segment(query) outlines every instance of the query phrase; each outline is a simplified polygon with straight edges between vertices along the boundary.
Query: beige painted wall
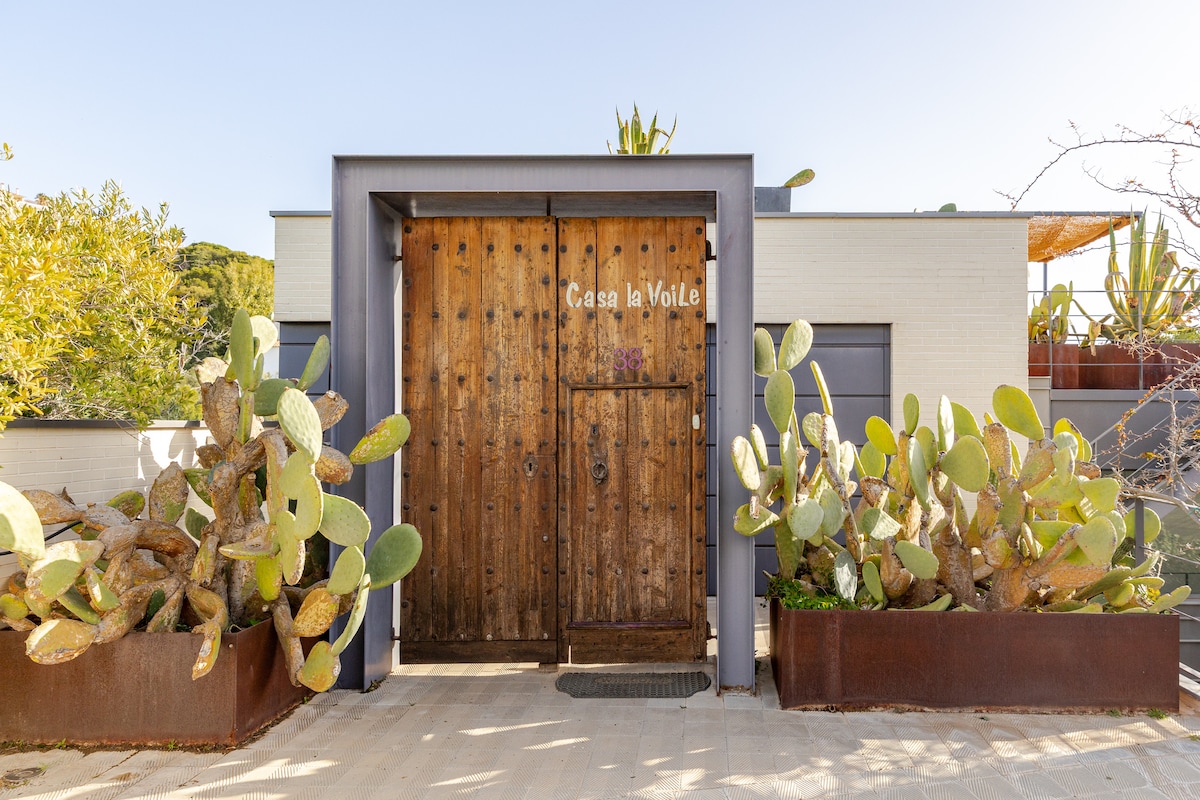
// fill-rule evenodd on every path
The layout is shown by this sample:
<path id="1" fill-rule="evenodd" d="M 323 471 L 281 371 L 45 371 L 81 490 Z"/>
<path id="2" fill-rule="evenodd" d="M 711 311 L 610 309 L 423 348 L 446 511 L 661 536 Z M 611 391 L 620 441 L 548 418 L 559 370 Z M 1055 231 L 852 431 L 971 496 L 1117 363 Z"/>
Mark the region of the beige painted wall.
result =
<path id="1" fill-rule="evenodd" d="M 893 424 L 902 417 L 901 400 L 908 391 L 920 397 L 925 423 L 941 393 L 981 414 L 990 407 L 991 391 L 1001 382 L 1027 386 L 1026 313 L 1027 219 L 1002 213 L 995 216 L 898 214 L 757 217 L 754 228 L 755 286 L 754 319 L 760 323 L 787 323 L 800 316 L 813 323 L 863 323 L 891 325 Z M 276 318 L 282 321 L 328 321 L 331 251 L 330 216 L 276 216 Z M 715 322 L 715 292 L 708 292 L 708 321 Z M 715 268 L 709 264 L 709 286 L 716 286 Z"/>
<path id="2" fill-rule="evenodd" d="M 196 447 L 205 444 L 209 437 L 206 428 L 179 422 L 159 422 L 142 431 L 113 424 L 77 423 L 66 421 L 42 421 L 29 424 L 19 422 L 9 425 L 0 439 L 0 479 L 18 489 L 42 489 L 57 492 L 64 488 L 76 503 L 104 503 L 121 491 L 132 489 L 146 492 L 161 470 L 174 460 L 186 469 L 194 465 Z M 16 556 L 0 554 L 0 579 L 16 570 Z M 206 510 L 193 495 L 189 503 Z"/>
<path id="3" fill-rule="evenodd" d="M 893 425 L 902 420 L 902 397 L 911 391 L 921 400 L 923 423 L 934 424 L 931 414 L 942 393 L 980 415 L 990 408 L 992 390 L 1002 382 L 1027 387 L 1026 305 L 1027 219 L 1008 215 L 995 217 L 899 215 L 887 217 L 867 216 L 761 217 L 754 222 L 755 296 L 754 320 L 760 323 L 786 323 L 801 317 L 812 323 L 885 323 L 891 325 Z"/>
<path id="4" fill-rule="evenodd" d="M 275 310 L 274 319 L 278 322 L 326 322 L 330 320 L 331 297 L 331 267 L 332 237 L 331 218 L 328 214 L 308 215 L 294 215 L 275 212 Z"/>

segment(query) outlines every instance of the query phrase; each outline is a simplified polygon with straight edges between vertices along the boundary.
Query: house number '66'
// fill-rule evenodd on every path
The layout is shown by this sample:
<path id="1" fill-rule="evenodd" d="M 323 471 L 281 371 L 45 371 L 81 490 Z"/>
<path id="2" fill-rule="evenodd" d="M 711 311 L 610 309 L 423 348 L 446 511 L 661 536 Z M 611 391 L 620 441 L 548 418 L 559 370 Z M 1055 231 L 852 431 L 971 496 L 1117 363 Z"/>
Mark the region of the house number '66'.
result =
<path id="1" fill-rule="evenodd" d="M 640 348 L 615 348 L 613 352 L 613 367 L 615 371 L 622 371 L 627 369 L 640 370 L 644 363 L 644 359 Z"/>

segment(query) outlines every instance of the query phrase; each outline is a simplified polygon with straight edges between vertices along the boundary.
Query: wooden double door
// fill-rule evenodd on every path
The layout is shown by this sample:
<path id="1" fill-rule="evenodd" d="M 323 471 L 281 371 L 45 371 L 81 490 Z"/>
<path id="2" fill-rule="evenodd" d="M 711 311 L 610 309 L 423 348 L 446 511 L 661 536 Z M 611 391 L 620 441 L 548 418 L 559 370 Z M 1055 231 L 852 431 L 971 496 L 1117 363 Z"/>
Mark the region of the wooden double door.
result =
<path id="1" fill-rule="evenodd" d="M 419 528 L 426 544 L 420 563 L 401 585 L 401 661 L 680 662 L 702 659 L 706 652 L 705 543 L 705 237 L 704 218 L 641 218 L 463 217 L 406 219 L 402 224 L 402 405 L 414 428 L 402 460 L 403 516 Z"/>

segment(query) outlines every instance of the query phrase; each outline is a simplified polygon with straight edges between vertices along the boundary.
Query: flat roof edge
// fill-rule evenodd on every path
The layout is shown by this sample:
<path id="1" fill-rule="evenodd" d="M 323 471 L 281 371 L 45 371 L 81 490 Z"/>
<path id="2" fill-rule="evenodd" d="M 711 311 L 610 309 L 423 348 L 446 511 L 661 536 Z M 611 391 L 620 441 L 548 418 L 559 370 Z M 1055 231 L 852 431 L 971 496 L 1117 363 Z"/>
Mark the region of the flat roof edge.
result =
<path id="1" fill-rule="evenodd" d="M 271 210 L 268 212 L 271 217 L 318 217 L 331 216 L 332 212 L 329 210 Z"/>
<path id="2" fill-rule="evenodd" d="M 490 155 L 392 155 L 370 154 L 333 154 L 334 161 L 402 162 L 528 162 L 539 163 L 593 161 L 609 161 L 645 158 L 660 161 L 710 161 L 753 160 L 753 153 L 732 153 L 728 154 L 711 153 L 703 154 L 635 155 L 588 154 L 570 155 L 522 155 L 512 154 Z"/>
<path id="3" fill-rule="evenodd" d="M 929 218 L 944 219 L 965 218 L 1024 219 L 1055 216 L 1064 217 L 1130 217 L 1129 212 L 1098 211 L 1055 211 L 1051 212 L 1033 211 L 970 211 L 968 212 L 756 212 L 754 216 L 758 218 L 814 218 L 821 219 L 844 218 L 848 219 L 863 218 L 867 219 L 892 218 Z"/>

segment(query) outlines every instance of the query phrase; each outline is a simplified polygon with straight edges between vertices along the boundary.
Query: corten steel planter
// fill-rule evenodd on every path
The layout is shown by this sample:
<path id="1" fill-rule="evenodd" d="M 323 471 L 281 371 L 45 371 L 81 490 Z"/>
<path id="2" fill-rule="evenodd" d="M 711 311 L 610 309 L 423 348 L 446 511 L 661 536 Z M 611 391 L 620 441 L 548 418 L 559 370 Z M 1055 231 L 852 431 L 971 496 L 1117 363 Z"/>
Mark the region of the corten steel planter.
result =
<path id="1" fill-rule="evenodd" d="M 770 612 L 771 662 L 782 708 L 855 710 L 876 708 L 1040 712 L 1098 712 L 1113 709 L 1178 711 L 1179 618 L 1175 615 L 1148 615 L 891 611 L 785 610 L 772 600 Z"/>
<path id="2" fill-rule="evenodd" d="M 265 622 L 243 631 L 223 634 L 219 659 L 209 674 L 193 682 L 191 672 L 202 638 L 190 633 L 132 633 L 113 642 L 92 647 L 72 661 L 55 665 L 37 665 L 24 654 L 27 633 L 0 630 L 0 740 L 42 743 L 160 745 L 238 745 L 312 694 L 306 687 L 294 688 L 287 677 L 283 652 L 271 623 Z"/>
<path id="3" fill-rule="evenodd" d="M 1072 343 L 1058 343 L 1054 344 L 1029 342 L 1028 347 L 1028 375 L 1032 377 L 1039 376 L 1051 376 L 1051 388 L 1064 389 L 1073 389 L 1080 388 L 1079 366 L 1080 362 L 1080 348 Z"/>

